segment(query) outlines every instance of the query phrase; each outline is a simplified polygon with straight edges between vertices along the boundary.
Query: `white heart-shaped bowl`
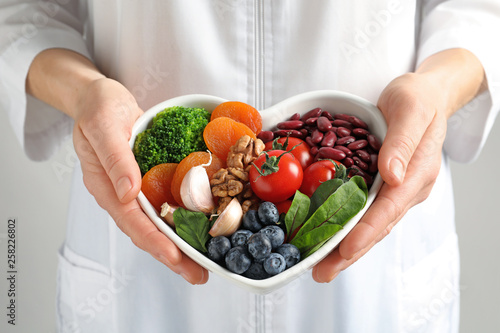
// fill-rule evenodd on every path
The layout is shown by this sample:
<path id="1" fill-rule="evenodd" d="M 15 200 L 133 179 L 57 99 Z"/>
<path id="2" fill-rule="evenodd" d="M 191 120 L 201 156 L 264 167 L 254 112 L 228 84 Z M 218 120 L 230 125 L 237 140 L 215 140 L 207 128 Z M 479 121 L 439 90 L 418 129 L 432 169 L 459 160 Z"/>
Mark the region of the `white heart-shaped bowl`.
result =
<path id="1" fill-rule="evenodd" d="M 377 174 L 370 189 L 365 208 L 349 221 L 346 225 L 318 250 L 294 266 L 275 276 L 262 280 L 255 280 L 233 273 L 209 259 L 209 258 L 192 247 L 176 234 L 174 230 L 161 218 L 142 192 L 139 195 L 138 200 L 143 210 L 161 231 L 175 243 L 182 251 L 196 262 L 211 272 L 219 275 L 233 283 L 255 293 L 262 294 L 268 293 L 282 287 L 310 269 L 331 252 L 358 222 L 375 198 L 382 184 L 382 178 Z M 370 130 L 382 143 L 387 129 L 385 121 L 379 109 L 371 103 L 357 96 L 343 92 L 328 90 L 322 90 L 303 93 L 287 99 L 271 107 L 261 111 L 263 123 L 263 130 L 273 129 L 278 122 L 285 120 L 295 113 L 303 114 L 314 108 L 319 107 L 332 113 L 343 113 L 357 116 L 368 124 Z M 211 112 L 218 105 L 226 100 L 215 96 L 195 94 L 176 97 L 160 103 L 149 109 L 138 119 L 133 128 L 130 145 L 132 149 L 137 134 L 145 130 L 157 113 L 171 106 L 202 107 Z"/>

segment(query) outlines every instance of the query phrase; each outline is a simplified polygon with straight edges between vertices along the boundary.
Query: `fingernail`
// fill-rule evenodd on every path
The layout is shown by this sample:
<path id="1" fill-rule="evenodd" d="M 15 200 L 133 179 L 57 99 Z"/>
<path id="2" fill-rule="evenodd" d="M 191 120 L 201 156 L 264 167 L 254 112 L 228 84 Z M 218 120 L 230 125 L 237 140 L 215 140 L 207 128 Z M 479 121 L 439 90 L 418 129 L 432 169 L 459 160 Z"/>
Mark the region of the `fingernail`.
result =
<path id="1" fill-rule="evenodd" d="M 117 181 L 117 187 L 116 185 L 117 194 L 120 200 L 122 200 L 131 189 L 132 188 L 132 184 L 129 178 L 130 177 L 124 176 Z"/>
<path id="2" fill-rule="evenodd" d="M 404 174 L 404 168 L 402 162 L 398 159 L 392 159 L 390 163 L 389 168 L 390 172 L 396 177 L 399 182 L 403 182 Z"/>

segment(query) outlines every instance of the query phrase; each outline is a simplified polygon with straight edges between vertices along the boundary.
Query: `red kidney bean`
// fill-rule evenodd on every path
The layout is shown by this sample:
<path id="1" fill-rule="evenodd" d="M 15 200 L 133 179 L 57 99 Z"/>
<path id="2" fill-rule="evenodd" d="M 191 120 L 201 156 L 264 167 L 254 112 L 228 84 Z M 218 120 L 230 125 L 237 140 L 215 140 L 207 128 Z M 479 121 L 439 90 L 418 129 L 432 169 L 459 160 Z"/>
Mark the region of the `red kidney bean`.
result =
<path id="1" fill-rule="evenodd" d="M 368 125 L 363 121 L 357 117 L 353 116 L 351 116 L 349 122 L 350 122 L 354 125 L 353 126 L 361 128 L 368 129 Z"/>
<path id="2" fill-rule="evenodd" d="M 301 117 L 299 113 L 297 113 L 293 114 L 290 118 L 290 120 L 300 120 Z"/>
<path id="3" fill-rule="evenodd" d="M 320 147 L 318 151 L 318 156 L 321 158 L 331 159 L 339 161 L 344 159 L 346 157 L 345 153 L 340 150 L 334 148 L 328 147 Z"/>
<path id="4" fill-rule="evenodd" d="M 346 154 L 347 157 L 351 157 L 353 156 L 353 152 L 351 150 L 344 146 L 339 145 L 335 145 L 337 146 L 334 146 L 334 148 L 342 151 Z"/>
<path id="5" fill-rule="evenodd" d="M 311 140 L 313 144 L 319 144 L 322 140 L 324 135 L 323 134 L 320 130 L 316 129 L 311 133 Z"/>
<path id="6" fill-rule="evenodd" d="M 339 137 L 343 137 L 350 136 L 351 134 L 351 130 L 347 128 L 343 127 L 338 127 L 337 130 L 337 134 Z"/>
<path id="7" fill-rule="evenodd" d="M 308 145 L 312 147 L 316 146 L 317 145 L 313 142 L 312 141 L 312 137 L 310 136 L 306 136 L 305 141 Z"/>
<path id="8" fill-rule="evenodd" d="M 329 131 L 325 133 L 322 141 L 321 142 L 321 146 L 328 147 L 332 147 L 334 146 L 337 139 L 337 137 L 335 133 L 331 131 Z"/>
<path id="9" fill-rule="evenodd" d="M 274 138 L 274 133 L 271 131 L 262 131 L 256 136 L 265 143 L 266 143 L 273 140 Z"/>
<path id="10" fill-rule="evenodd" d="M 367 151 L 363 149 L 358 149 L 360 150 L 356 150 L 355 153 L 360 159 L 367 163 L 371 162 L 371 156 Z"/>
<path id="11" fill-rule="evenodd" d="M 274 136 L 277 137 L 284 137 L 288 136 L 298 138 L 303 138 L 303 134 L 300 131 L 291 129 L 290 130 L 286 130 L 285 129 L 281 130 L 278 130 L 274 132 Z"/>
<path id="12" fill-rule="evenodd" d="M 355 128 L 352 130 L 352 134 L 357 137 L 362 137 L 366 138 L 370 133 L 367 129 L 361 128 Z"/>
<path id="13" fill-rule="evenodd" d="M 361 149 L 367 146 L 369 141 L 361 139 L 363 140 L 357 140 L 348 144 L 347 147 L 348 148 L 351 150 L 356 150 Z"/>
<path id="14" fill-rule="evenodd" d="M 319 148 L 316 146 L 312 146 L 314 147 L 311 147 L 310 151 L 311 155 L 315 156 L 316 154 L 317 156 Z"/>
<path id="15" fill-rule="evenodd" d="M 373 184 L 373 177 L 362 170 L 356 165 L 352 165 L 354 166 L 351 166 L 351 171 L 349 172 L 349 176 L 351 177 L 355 175 L 358 175 L 362 177 L 365 181 L 365 182 L 368 186 L 372 184 Z"/>
<path id="16" fill-rule="evenodd" d="M 371 160 L 368 171 L 373 174 L 375 174 L 378 170 L 378 154 L 370 154 Z"/>
<path id="17" fill-rule="evenodd" d="M 339 138 L 336 143 L 338 145 L 347 145 L 355 141 L 356 140 L 355 137 L 351 136 L 347 136 L 345 137 Z"/>
<path id="18" fill-rule="evenodd" d="M 288 130 L 292 129 L 295 130 L 303 128 L 305 124 L 303 121 L 299 120 L 286 120 L 288 121 L 284 121 L 277 124 L 277 128 L 280 129 Z"/>
<path id="19" fill-rule="evenodd" d="M 309 111 L 302 116 L 302 120 L 305 121 L 310 118 L 313 117 L 319 117 L 321 114 L 323 110 L 320 108 L 316 108 Z"/>
<path id="20" fill-rule="evenodd" d="M 352 158 L 354 162 L 355 165 L 360 166 L 358 167 L 365 171 L 368 170 L 368 164 L 363 161 L 357 156 L 353 156 Z"/>
<path id="21" fill-rule="evenodd" d="M 332 127 L 332 125 L 330 121 L 327 117 L 321 116 L 317 119 L 317 126 L 320 131 L 325 132 L 329 131 Z"/>
<path id="22" fill-rule="evenodd" d="M 333 115 L 334 119 L 338 119 L 342 120 L 349 121 L 351 116 L 346 114 L 338 113 Z"/>
<path id="23" fill-rule="evenodd" d="M 367 139 L 369 144 L 374 150 L 378 152 L 380 150 L 381 146 L 380 141 L 372 134 L 371 134 L 367 136 Z"/>
<path id="24" fill-rule="evenodd" d="M 323 111 L 321 114 L 321 116 L 323 116 L 329 119 L 330 121 L 334 119 L 331 113 L 327 111 Z"/>
<path id="25" fill-rule="evenodd" d="M 354 162 L 352 158 L 348 157 L 346 157 L 346 158 L 342 160 L 342 165 L 343 163 L 345 167 L 348 168 L 354 165 Z"/>
<path id="26" fill-rule="evenodd" d="M 342 127 L 349 128 L 347 129 L 352 129 L 353 127 L 352 123 L 351 123 L 348 121 L 341 119 L 336 119 L 331 122 L 331 123 L 333 126 Z"/>
<path id="27" fill-rule="evenodd" d="M 307 119 L 306 118 L 305 123 L 307 125 L 316 125 L 316 124 L 318 117 L 312 117 Z"/>
<path id="28" fill-rule="evenodd" d="M 303 128 L 304 129 L 300 129 L 300 131 L 302 134 L 304 138 L 307 137 L 308 133 L 309 135 L 309 131 L 307 129 Z"/>

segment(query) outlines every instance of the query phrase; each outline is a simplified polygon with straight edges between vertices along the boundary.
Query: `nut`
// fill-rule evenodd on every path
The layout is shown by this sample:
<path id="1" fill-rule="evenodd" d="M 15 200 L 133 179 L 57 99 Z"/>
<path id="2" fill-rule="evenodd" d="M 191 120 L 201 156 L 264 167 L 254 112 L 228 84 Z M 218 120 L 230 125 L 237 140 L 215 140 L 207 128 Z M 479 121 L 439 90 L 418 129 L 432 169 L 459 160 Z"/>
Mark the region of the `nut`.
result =
<path id="1" fill-rule="evenodd" d="M 244 169 L 256 159 L 264 149 L 265 145 L 262 140 L 258 139 L 254 140 L 249 135 L 243 135 L 230 149 L 227 159 L 227 166 L 242 169 Z"/>
<path id="2" fill-rule="evenodd" d="M 227 159 L 227 168 L 221 169 L 215 173 L 210 181 L 212 188 L 212 194 L 217 197 L 220 197 L 217 210 L 220 214 L 233 197 L 236 197 L 241 204 L 244 212 L 253 207 L 260 201 L 252 192 L 249 183 L 249 171 L 253 163 L 266 147 L 262 140 L 258 139 L 255 140 L 247 135 L 243 135 L 230 149 Z"/>

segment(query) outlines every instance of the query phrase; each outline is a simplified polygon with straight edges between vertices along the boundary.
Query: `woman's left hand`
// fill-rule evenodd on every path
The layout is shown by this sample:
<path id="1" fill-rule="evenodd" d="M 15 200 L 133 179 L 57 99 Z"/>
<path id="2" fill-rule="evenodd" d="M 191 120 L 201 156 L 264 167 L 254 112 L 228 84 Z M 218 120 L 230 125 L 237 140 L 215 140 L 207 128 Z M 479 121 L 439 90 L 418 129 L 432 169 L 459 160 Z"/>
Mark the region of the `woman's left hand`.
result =
<path id="1" fill-rule="evenodd" d="M 429 195 L 439 173 L 441 164 L 442 149 L 446 133 L 448 117 L 474 97 L 481 88 L 484 78 L 484 72 L 477 58 L 467 51 L 460 49 L 452 49 L 435 54 L 425 61 L 416 72 L 403 75 L 395 79 L 384 89 L 379 98 L 378 105 L 387 122 L 388 130 L 379 154 L 379 171 L 384 182 L 379 193 L 371 206 L 359 222 L 335 249 L 313 269 L 313 278 L 318 282 L 330 282 L 342 271 L 355 262 L 386 236 L 403 217 L 410 208 L 426 199 Z"/>

